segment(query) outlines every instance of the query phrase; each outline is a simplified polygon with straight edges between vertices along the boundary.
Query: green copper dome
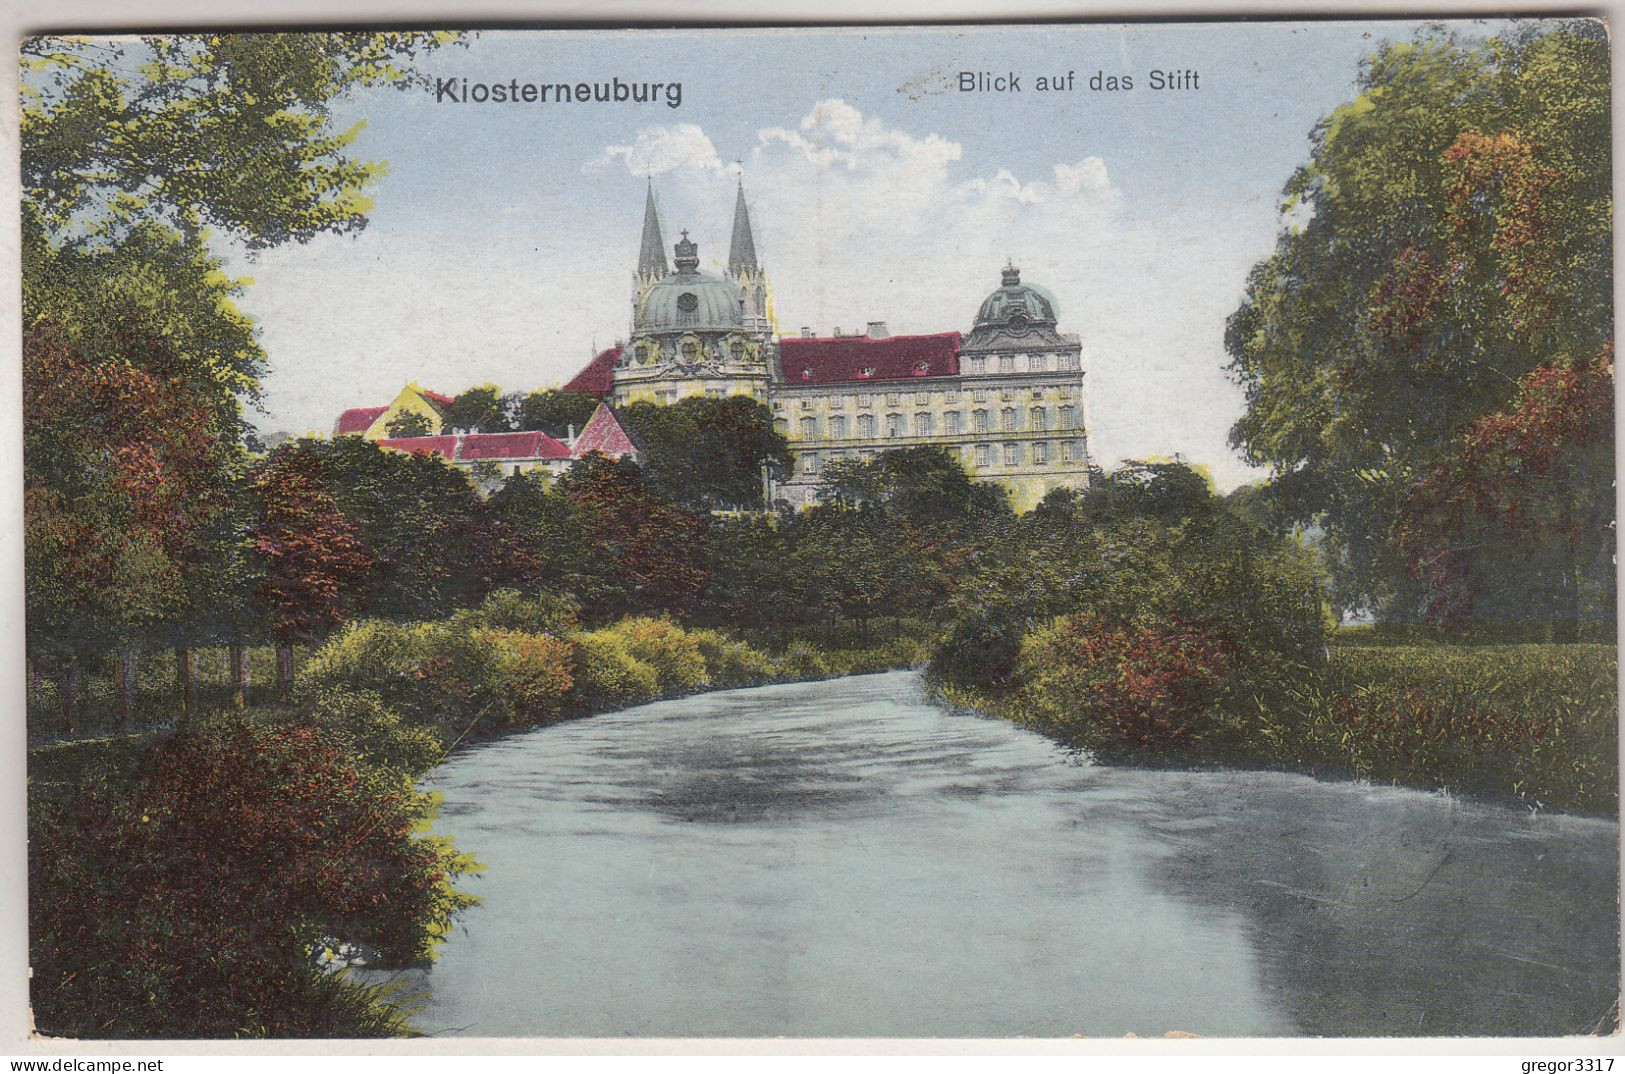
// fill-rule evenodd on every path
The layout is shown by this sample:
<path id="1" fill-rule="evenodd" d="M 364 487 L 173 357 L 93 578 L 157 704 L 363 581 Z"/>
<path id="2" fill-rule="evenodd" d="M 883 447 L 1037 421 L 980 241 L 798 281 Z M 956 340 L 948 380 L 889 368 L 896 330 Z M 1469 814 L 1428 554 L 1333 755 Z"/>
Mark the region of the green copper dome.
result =
<path id="1" fill-rule="evenodd" d="M 635 335 L 684 331 L 727 331 L 741 326 L 743 294 L 736 284 L 718 275 L 699 271 L 696 245 L 684 233 L 682 241 L 676 244 L 676 272 L 661 279 L 651 286 L 638 305 L 634 328 Z"/>
<path id="2" fill-rule="evenodd" d="M 1057 304 L 1053 295 L 1045 289 L 1034 285 L 1021 283 L 1019 270 L 1010 264 L 1003 271 L 1003 286 L 988 295 L 979 308 L 975 322 L 975 326 L 1001 326 L 1019 329 L 1025 324 L 1054 326 L 1057 320 Z"/>

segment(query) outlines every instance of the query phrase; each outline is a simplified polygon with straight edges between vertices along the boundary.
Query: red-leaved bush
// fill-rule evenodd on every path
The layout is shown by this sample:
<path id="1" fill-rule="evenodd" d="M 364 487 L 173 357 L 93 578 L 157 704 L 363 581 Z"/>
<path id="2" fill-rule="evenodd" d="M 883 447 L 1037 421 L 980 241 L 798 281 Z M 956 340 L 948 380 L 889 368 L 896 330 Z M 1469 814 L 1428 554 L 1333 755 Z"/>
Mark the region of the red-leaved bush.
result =
<path id="1" fill-rule="evenodd" d="M 399 772 L 356 765 L 346 739 L 305 725 L 264 726 L 235 721 L 206 731 L 177 735 L 151 748 L 128 786 L 89 783 L 69 798 L 38 805 L 32 817 L 29 875 L 33 1007 L 41 1032 L 79 1037 L 349 1036 L 380 1031 L 377 1011 L 340 995 L 347 988 L 321 965 L 328 947 L 361 944 L 386 961 L 422 960 L 456 913 L 474 901 L 450 887 L 451 878 L 475 866 L 443 840 L 414 834 L 431 803 Z"/>
<path id="2" fill-rule="evenodd" d="M 1180 622 L 1145 626 L 1110 623 L 1092 615 L 1082 614 L 1060 620 L 1025 637 L 1018 664 L 1022 698 L 1044 717 L 1094 746 L 1164 748 L 1190 744 L 1203 736 L 1204 720 L 1217 703 L 1232 671 L 1223 641 L 1209 630 Z"/>

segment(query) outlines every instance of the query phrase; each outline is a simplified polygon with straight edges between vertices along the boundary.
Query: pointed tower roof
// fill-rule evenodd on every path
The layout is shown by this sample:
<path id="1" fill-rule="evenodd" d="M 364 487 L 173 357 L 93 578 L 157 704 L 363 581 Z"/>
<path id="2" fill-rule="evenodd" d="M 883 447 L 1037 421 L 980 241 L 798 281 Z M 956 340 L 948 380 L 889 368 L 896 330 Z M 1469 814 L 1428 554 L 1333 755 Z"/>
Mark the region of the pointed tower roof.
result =
<path id="1" fill-rule="evenodd" d="M 637 273 L 641 276 L 645 275 L 664 276 L 669 274 L 669 270 L 653 192 L 651 179 L 648 186 L 640 252 Z"/>
<path id="2" fill-rule="evenodd" d="M 748 210 L 744 196 L 741 181 L 737 194 L 729 258 L 729 272 L 737 276 L 743 270 L 753 272 L 759 271 L 757 257 Z"/>

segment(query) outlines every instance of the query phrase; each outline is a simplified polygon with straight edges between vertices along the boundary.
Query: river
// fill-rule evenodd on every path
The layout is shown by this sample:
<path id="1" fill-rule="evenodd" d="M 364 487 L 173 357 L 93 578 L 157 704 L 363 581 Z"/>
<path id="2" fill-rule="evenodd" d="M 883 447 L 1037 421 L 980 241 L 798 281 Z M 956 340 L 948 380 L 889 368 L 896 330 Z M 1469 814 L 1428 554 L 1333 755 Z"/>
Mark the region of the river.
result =
<path id="1" fill-rule="evenodd" d="M 1546 1035 L 1591 1032 L 1618 995 L 1618 823 L 1285 773 L 1153 770 L 1095 764 L 1030 731 L 932 702 L 912 672 L 703 694 L 517 734 L 460 752 L 426 783 L 445 797 L 436 826 L 488 868 L 462 885 L 485 900 L 459 923 L 432 968 L 408 974 L 429 996 L 415 1023 L 430 1035 L 569 1036 L 1150 1037 L 1174 1031 L 1207 1035 Z"/>

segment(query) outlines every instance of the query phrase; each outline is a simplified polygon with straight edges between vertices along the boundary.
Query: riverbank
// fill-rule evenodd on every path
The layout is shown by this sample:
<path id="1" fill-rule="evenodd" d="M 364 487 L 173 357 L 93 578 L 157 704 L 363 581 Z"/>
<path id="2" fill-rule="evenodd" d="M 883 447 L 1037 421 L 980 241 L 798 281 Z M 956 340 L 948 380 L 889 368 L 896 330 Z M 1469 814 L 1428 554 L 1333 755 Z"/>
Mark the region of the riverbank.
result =
<path id="1" fill-rule="evenodd" d="M 1023 697 L 1020 688 L 1002 691 L 939 682 L 932 687 L 947 701 L 1042 732 L 1058 740 L 1122 763 L 1273 768 L 1490 797 L 1536 809 L 1618 817 L 1617 649 L 1612 645 L 1592 644 L 1359 644 L 1359 634 L 1333 645 L 1325 667 L 1307 675 L 1287 696 L 1286 710 L 1262 714 L 1250 747 L 1208 753 L 1174 748 L 1128 751 L 1104 748 L 1088 728 L 1054 719 Z"/>

